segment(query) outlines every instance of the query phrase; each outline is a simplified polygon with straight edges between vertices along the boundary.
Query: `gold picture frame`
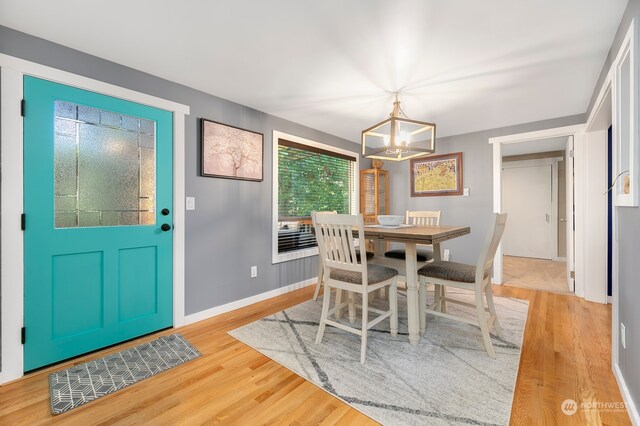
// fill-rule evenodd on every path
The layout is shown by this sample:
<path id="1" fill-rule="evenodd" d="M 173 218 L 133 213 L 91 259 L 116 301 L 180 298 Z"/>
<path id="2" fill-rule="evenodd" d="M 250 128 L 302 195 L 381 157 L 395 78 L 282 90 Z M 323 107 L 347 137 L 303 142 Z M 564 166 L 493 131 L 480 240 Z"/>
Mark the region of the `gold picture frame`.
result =
<path id="1" fill-rule="evenodd" d="M 411 190 L 411 197 L 432 196 L 440 196 L 463 195 L 463 173 L 462 152 L 457 152 L 440 155 L 431 155 L 415 159 L 411 159 L 410 168 Z"/>

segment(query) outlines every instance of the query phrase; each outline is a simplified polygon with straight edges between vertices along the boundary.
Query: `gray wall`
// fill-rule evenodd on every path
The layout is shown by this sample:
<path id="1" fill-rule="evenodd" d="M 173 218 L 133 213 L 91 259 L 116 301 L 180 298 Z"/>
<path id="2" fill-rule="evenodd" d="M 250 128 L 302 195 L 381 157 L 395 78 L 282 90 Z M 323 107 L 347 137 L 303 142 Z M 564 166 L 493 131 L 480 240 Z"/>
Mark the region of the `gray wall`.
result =
<path id="1" fill-rule="evenodd" d="M 463 186 L 470 188 L 470 196 L 410 197 L 410 185 L 409 162 L 386 162 L 383 168 L 390 171 L 390 205 L 392 214 L 403 214 L 407 210 L 442 210 L 441 225 L 467 225 L 471 227 L 471 235 L 452 240 L 443 244 L 444 248 L 451 250 L 451 260 L 467 263 L 475 263 L 485 238 L 485 232 L 488 228 L 493 210 L 493 172 L 492 147 L 488 142 L 488 138 L 512 134 L 584 123 L 585 118 L 583 114 L 572 116 L 448 137 L 438 139 L 436 143 L 437 154 L 463 151 Z"/>
<path id="2" fill-rule="evenodd" d="M 626 325 L 626 350 L 619 344 L 619 366 L 632 398 L 637 408 L 640 403 L 640 370 L 637 365 L 640 358 L 640 310 L 635 306 L 640 299 L 640 265 L 637 252 L 640 235 L 640 209 L 623 207 L 618 209 L 619 261 L 619 320 Z M 640 0 L 630 0 L 621 22 L 601 73 L 601 77 L 594 91 L 589 109 L 592 109 L 605 77 L 619 49 L 633 18 L 640 22 Z"/>
<path id="3" fill-rule="evenodd" d="M 196 197 L 196 211 L 186 211 L 186 315 L 298 282 L 317 275 L 317 257 L 308 258 L 271 265 L 272 195 L 272 130 L 277 130 L 358 152 L 358 146 L 353 143 L 184 86 L 0 26 L 0 52 L 191 106 L 191 114 L 186 120 L 186 195 Z M 264 182 L 253 182 L 199 177 L 199 121 L 201 117 L 264 133 Z M 250 265 L 258 265 L 258 278 L 250 279 Z"/>

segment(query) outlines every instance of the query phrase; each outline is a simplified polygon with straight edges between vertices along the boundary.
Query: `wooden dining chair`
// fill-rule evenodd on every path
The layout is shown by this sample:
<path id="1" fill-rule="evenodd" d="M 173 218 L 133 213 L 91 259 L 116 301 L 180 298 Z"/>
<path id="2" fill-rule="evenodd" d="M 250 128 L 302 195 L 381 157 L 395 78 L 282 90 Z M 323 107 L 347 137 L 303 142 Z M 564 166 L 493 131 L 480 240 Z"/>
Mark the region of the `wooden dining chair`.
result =
<path id="1" fill-rule="evenodd" d="M 318 278 L 316 286 L 313 297 L 313 301 L 317 300 L 320 290 L 323 284 L 324 278 L 324 271 L 323 266 L 322 257 L 319 257 L 318 266 Z M 337 211 L 333 210 L 334 211 L 321 211 L 313 212 L 312 214 L 320 215 L 325 214 L 337 214 Z M 369 251 L 366 251 L 366 257 L 368 261 L 373 258 L 375 254 Z M 341 297 L 341 292 L 338 292 L 336 301 L 339 305 Z M 359 259 L 360 256 L 360 250 L 358 247 L 356 250 L 356 254 Z"/>
<path id="2" fill-rule="evenodd" d="M 358 259 L 355 246 L 353 232 L 354 227 L 358 230 L 358 239 L 360 247 L 364 247 L 364 224 L 362 215 L 322 214 L 313 214 L 312 217 L 320 254 L 324 268 L 325 286 L 320 323 L 316 340 L 316 344 L 322 343 L 326 324 L 361 336 L 361 353 L 360 362 L 365 363 L 368 330 L 386 318 L 390 318 L 390 331 L 393 336 L 397 335 L 398 322 L 397 311 L 397 271 L 387 267 L 369 264 L 366 259 Z M 330 315 L 341 308 L 338 304 L 330 310 L 330 288 L 361 295 L 361 328 L 356 328 L 329 319 Z M 385 311 L 369 307 L 369 295 L 374 291 L 390 286 L 389 309 Z M 375 318 L 369 321 L 369 312 L 379 315 Z M 350 305 L 350 317 L 355 314 Z"/>
<path id="3" fill-rule="evenodd" d="M 374 263 L 396 269 L 399 274 L 397 280 L 406 283 L 406 253 L 404 248 L 399 248 L 386 251 L 383 257 L 376 257 Z M 427 226 L 429 225 L 436 226 L 440 224 L 441 211 L 413 211 L 407 210 L 405 217 L 405 224 L 417 226 Z M 417 269 L 434 260 L 433 246 L 429 245 L 417 245 Z M 444 287 L 438 287 L 436 293 L 436 297 L 440 298 L 444 298 Z"/>
<path id="4" fill-rule="evenodd" d="M 441 213 L 440 211 L 411 211 L 407 210 L 406 213 L 405 224 L 417 226 L 435 226 L 439 225 Z M 432 261 L 434 260 L 433 247 L 430 245 L 417 245 L 417 256 L 418 266 L 422 266 L 424 263 Z M 400 248 L 386 251 L 383 257 L 390 259 L 398 259 L 403 261 L 397 266 L 405 265 L 406 253 L 404 248 Z M 406 272 L 404 266 L 402 269 L 396 268 L 399 272 L 398 280 L 402 281 L 406 280 Z M 387 265 L 394 267 L 396 263 Z"/>
<path id="5" fill-rule="evenodd" d="M 440 301 L 436 300 L 433 305 L 427 307 L 425 303 L 420 302 L 420 329 L 423 334 L 426 327 L 426 317 L 428 313 L 439 316 L 460 321 L 480 327 L 486 350 L 490 357 L 496 358 L 489 331 L 493 325 L 497 335 L 501 337 L 501 331 L 494 304 L 490 277 L 496 251 L 503 234 L 507 217 L 507 213 L 495 215 L 484 246 L 476 265 L 469 265 L 455 262 L 443 261 L 436 261 L 422 267 L 417 271 L 420 278 L 420 292 L 424 294 L 427 283 L 435 284 L 437 293 L 437 286 L 461 288 L 474 291 L 475 297 L 475 303 L 473 304 L 454 299 L 446 298 Z M 477 311 L 477 320 L 462 317 L 443 312 L 441 305 L 444 301 L 473 308 Z M 486 298 L 487 309 L 484 304 L 483 293 Z M 421 294 L 420 301 L 424 300 Z"/>

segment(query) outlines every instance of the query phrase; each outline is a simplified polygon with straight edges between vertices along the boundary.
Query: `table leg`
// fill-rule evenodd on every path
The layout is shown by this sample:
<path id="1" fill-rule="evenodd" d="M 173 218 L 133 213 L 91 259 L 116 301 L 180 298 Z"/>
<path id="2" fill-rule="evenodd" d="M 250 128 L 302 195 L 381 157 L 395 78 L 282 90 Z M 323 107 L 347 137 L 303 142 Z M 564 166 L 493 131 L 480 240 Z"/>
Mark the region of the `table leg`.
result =
<path id="1" fill-rule="evenodd" d="M 416 271 L 417 271 L 416 250 L 416 243 L 405 243 L 407 299 L 408 324 L 410 344 L 417 345 L 420 339 L 419 330 L 419 326 L 418 285 Z"/>
<path id="2" fill-rule="evenodd" d="M 434 297 L 436 304 L 436 310 L 442 312 L 446 312 L 445 287 L 443 286 L 436 285 L 434 291 Z M 434 260 L 437 261 L 442 260 L 442 248 L 440 243 L 433 243 Z"/>

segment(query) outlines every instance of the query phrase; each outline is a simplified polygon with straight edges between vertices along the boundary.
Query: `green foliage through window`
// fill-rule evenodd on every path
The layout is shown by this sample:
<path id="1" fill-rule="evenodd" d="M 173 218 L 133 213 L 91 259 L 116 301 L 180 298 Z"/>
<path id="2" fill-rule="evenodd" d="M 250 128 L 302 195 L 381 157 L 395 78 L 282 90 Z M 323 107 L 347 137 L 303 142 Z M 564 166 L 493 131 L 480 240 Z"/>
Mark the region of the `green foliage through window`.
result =
<path id="1" fill-rule="evenodd" d="M 346 214 L 350 214 L 351 193 L 353 189 L 354 169 L 355 161 L 288 146 L 278 145 L 278 163 L 279 183 L 278 206 L 279 220 L 309 217 L 313 211 L 335 211 Z"/>

